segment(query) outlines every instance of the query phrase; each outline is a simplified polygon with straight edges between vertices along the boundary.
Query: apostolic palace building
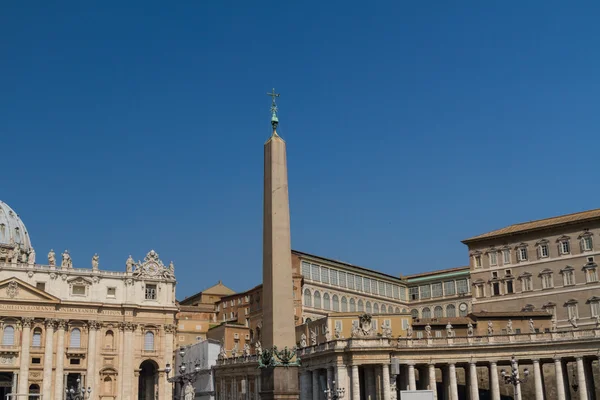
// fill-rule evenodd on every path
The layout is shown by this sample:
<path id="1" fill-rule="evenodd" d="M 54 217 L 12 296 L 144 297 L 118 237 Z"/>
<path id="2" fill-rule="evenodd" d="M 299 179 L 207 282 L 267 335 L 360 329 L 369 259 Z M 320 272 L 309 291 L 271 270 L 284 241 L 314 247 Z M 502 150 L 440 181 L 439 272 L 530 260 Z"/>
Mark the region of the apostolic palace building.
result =
<path id="1" fill-rule="evenodd" d="M 165 265 L 156 251 L 150 250 L 140 262 L 124 256 L 122 272 L 102 270 L 99 255 L 90 255 L 90 265 L 75 265 L 67 250 L 37 254 L 24 223 L 10 206 L 0 201 L 0 399 L 21 397 L 63 400 L 67 390 L 86 390 L 85 398 L 104 400 L 134 400 L 183 399 L 252 400 L 280 398 L 310 400 L 391 400 L 407 390 L 430 390 L 438 400 L 576 400 L 600 400 L 600 286 L 597 262 L 600 256 L 600 209 L 511 225 L 464 240 L 466 266 L 408 275 L 393 275 L 303 252 L 290 250 L 285 143 L 274 130 L 278 121 L 274 110 L 272 135 L 265 147 L 265 198 L 265 215 L 263 280 L 257 278 L 256 286 L 238 294 L 221 282 L 177 302 L 173 261 Z M 277 365 L 292 368 L 285 394 L 262 386 L 266 375 L 260 371 Z M 187 353 L 187 370 L 173 365 L 175 352 L 183 359 L 185 350 L 200 342 L 220 347 L 219 355 L 203 353 L 200 345 Z M 186 382 L 185 392 L 173 385 L 196 374 L 203 374 L 202 388 Z M 275 340 L 284 340 L 297 346 L 274 357 Z M 275 181 L 286 190 L 272 190 Z M 505 379 L 511 376 L 519 379 L 514 385 Z M 299 390 L 293 387 L 299 376 Z"/>

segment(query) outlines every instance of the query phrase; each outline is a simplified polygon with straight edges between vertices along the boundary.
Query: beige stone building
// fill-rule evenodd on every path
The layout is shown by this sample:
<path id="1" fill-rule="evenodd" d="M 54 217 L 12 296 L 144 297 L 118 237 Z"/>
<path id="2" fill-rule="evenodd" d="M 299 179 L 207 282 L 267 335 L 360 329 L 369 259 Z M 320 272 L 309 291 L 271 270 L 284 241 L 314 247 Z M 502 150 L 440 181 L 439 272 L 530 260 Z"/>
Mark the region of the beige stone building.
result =
<path id="1" fill-rule="evenodd" d="M 176 313 L 174 265 L 165 266 L 154 249 L 148 253 L 143 261 L 135 262 L 131 256 L 123 265 L 124 272 L 100 270 L 100 258 L 96 255 L 86 262 L 71 259 L 67 250 L 59 256 L 52 251 L 42 256 L 36 254 L 25 226 L 14 210 L 0 201 L 0 398 L 4 399 L 7 394 L 42 394 L 44 400 L 62 400 L 66 388 L 77 387 L 77 379 L 83 387 L 92 389 L 89 398 L 108 400 L 120 399 L 127 400 L 138 399 L 151 400 L 171 398 L 171 384 L 166 381 L 165 366 L 172 363 Z"/>

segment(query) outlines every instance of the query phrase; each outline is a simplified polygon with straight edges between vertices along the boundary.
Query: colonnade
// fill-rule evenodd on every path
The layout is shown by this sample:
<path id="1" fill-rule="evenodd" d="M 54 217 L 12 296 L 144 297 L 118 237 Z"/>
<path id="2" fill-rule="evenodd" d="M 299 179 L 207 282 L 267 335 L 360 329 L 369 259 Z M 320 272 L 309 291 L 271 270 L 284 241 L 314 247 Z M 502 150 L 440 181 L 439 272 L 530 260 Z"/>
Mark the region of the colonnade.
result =
<path id="1" fill-rule="evenodd" d="M 507 385 L 511 387 L 509 395 L 516 399 L 523 399 L 521 392 L 521 384 L 505 383 L 500 373 L 503 368 L 509 376 L 513 365 L 519 372 L 517 376 L 521 379 L 525 378 L 524 371 L 525 366 L 529 369 L 528 382 L 533 381 L 534 393 L 526 399 L 544 400 L 555 398 L 559 400 L 592 400 L 596 399 L 594 379 L 592 372 L 592 362 L 598 359 L 598 355 L 590 356 L 543 358 L 533 358 L 518 360 L 500 360 L 456 362 L 414 362 L 399 360 L 401 366 L 395 371 L 390 371 L 390 364 L 371 364 L 337 365 L 302 369 L 300 376 L 301 400 L 328 400 L 326 390 L 344 389 L 344 399 L 353 400 L 390 400 L 399 397 L 398 392 L 402 390 L 432 390 L 436 400 L 480 400 L 480 392 L 483 388 L 479 387 L 481 369 L 487 369 L 488 378 L 486 388 L 490 393 L 484 397 L 494 400 L 501 400 L 501 385 Z M 551 397 L 548 394 L 544 378 L 543 367 L 546 363 L 553 366 L 556 385 Z M 459 391 L 457 370 L 464 369 L 464 390 Z M 566 369 L 569 362 L 574 362 L 575 375 L 570 379 Z M 571 397 L 571 388 L 576 388 L 576 397 Z M 397 375 L 390 374 L 399 371 Z"/>

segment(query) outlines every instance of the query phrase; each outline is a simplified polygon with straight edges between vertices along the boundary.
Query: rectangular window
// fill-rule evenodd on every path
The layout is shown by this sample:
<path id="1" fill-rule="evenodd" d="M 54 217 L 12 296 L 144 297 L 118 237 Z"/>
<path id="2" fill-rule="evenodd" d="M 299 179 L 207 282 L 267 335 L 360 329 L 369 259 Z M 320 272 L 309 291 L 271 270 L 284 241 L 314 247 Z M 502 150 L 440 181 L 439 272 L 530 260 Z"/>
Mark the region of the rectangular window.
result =
<path id="1" fill-rule="evenodd" d="M 372 327 L 374 332 L 377 332 L 378 328 L 378 321 L 377 319 L 373 319 L 372 322 Z"/>
<path id="2" fill-rule="evenodd" d="M 355 275 L 351 274 L 347 274 L 347 285 L 349 289 L 355 289 Z"/>
<path id="3" fill-rule="evenodd" d="M 411 300 L 419 300 L 419 288 L 417 287 L 411 287 L 410 289 L 409 287 L 410 299 Z"/>
<path id="4" fill-rule="evenodd" d="M 437 338 L 441 338 L 442 336 L 442 332 L 440 331 L 435 331 L 435 337 Z"/>
<path id="5" fill-rule="evenodd" d="M 422 339 L 423 337 L 423 331 L 418 331 L 417 334 L 417 339 Z"/>
<path id="6" fill-rule="evenodd" d="M 440 282 L 438 283 L 433 283 L 431 286 L 431 291 L 432 297 L 442 297 L 443 295 L 442 283 Z"/>
<path id="7" fill-rule="evenodd" d="M 342 332 L 342 326 L 343 328 L 342 320 L 336 320 L 335 323 L 335 329 L 340 332 Z"/>
<path id="8" fill-rule="evenodd" d="M 116 296 L 116 288 L 114 287 L 108 287 L 107 290 L 107 297 L 111 298 L 115 298 Z"/>
<path id="9" fill-rule="evenodd" d="M 510 280 L 506 282 L 506 293 L 509 294 L 514 293 L 514 289 L 513 282 L 514 281 Z"/>
<path id="10" fill-rule="evenodd" d="M 311 279 L 310 270 L 310 265 L 308 262 L 304 261 L 302 261 L 302 274 L 305 278 L 310 280 Z"/>
<path id="11" fill-rule="evenodd" d="M 71 359 L 70 360 L 70 364 L 73 365 L 80 365 L 80 359 L 78 358 L 73 358 Z"/>
<path id="12" fill-rule="evenodd" d="M 386 296 L 389 297 L 393 297 L 392 288 L 392 284 L 388 283 L 386 283 Z"/>
<path id="13" fill-rule="evenodd" d="M 385 283 L 381 281 L 379 281 L 378 284 L 379 284 L 378 291 L 379 295 L 384 296 L 385 296 Z"/>
<path id="14" fill-rule="evenodd" d="M 600 316 L 600 303 L 596 301 L 590 303 L 591 311 L 591 316 L 593 317 L 597 317 L 599 314 Z"/>
<path id="15" fill-rule="evenodd" d="M 45 291 L 45 282 L 36 282 L 36 287 L 37 289 Z"/>
<path id="16" fill-rule="evenodd" d="M 406 289 L 403 287 L 401 287 L 399 288 L 400 292 L 400 300 L 407 300 L 406 297 Z"/>
<path id="17" fill-rule="evenodd" d="M 591 251 L 593 247 L 592 237 L 590 236 L 586 236 L 588 237 L 584 237 L 582 241 L 582 245 L 583 251 Z"/>
<path id="18" fill-rule="evenodd" d="M 347 286 L 346 277 L 346 272 L 340 271 L 338 273 L 339 282 L 339 286 L 341 287 L 345 287 Z"/>
<path id="19" fill-rule="evenodd" d="M 578 313 L 577 304 L 570 304 L 567 306 L 568 316 L 569 320 L 576 320 L 579 318 Z"/>
<path id="20" fill-rule="evenodd" d="M 459 279 L 461 280 L 456 280 L 458 294 L 465 294 L 469 292 L 467 281 L 466 279 Z"/>
<path id="21" fill-rule="evenodd" d="M 333 270 L 330 270 L 330 278 L 331 282 L 329 282 L 333 285 L 338 286 L 338 272 L 339 271 L 331 269 Z"/>
<path id="22" fill-rule="evenodd" d="M 409 323 L 410 322 L 406 319 L 402 319 L 402 329 L 404 329 L 404 330 L 408 329 Z"/>
<path id="23" fill-rule="evenodd" d="M 492 266 L 496 266 L 497 264 L 497 253 L 495 252 L 491 252 L 490 254 L 489 252 L 489 257 L 491 267 Z"/>
<path id="24" fill-rule="evenodd" d="M 542 275 L 542 288 L 545 289 L 552 288 L 553 286 L 552 276 L 549 274 L 546 274 Z"/>
<path id="25" fill-rule="evenodd" d="M 395 285 L 393 287 L 393 296 L 395 299 L 399 299 L 399 287 Z"/>
<path id="26" fill-rule="evenodd" d="M 146 284 L 145 291 L 145 299 L 148 300 L 156 300 L 157 296 L 157 286 L 154 284 Z"/>
<path id="27" fill-rule="evenodd" d="M 312 264 L 311 265 L 311 276 L 313 281 L 320 281 L 320 269 L 318 265 Z"/>
<path id="28" fill-rule="evenodd" d="M 498 273 L 499 272 L 496 271 L 492 272 L 492 278 L 498 278 Z"/>
<path id="29" fill-rule="evenodd" d="M 72 294 L 75 295 L 85 295 L 86 293 L 86 286 L 84 285 L 73 285 L 72 288 Z"/>
<path id="30" fill-rule="evenodd" d="M 521 261 L 527 261 L 527 256 L 528 256 L 527 252 L 527 248 L 523 247 L 522 247 L 518 249 L 519 259 Z"/>
<path id="31" fill-rule="evenodd" d="M 504 249 L 503 252 L 503 264 L 510 264 L 511 262 L 511 253 L 510 249 Z"/>
<path id="32" fill-rule="evenodd" d="M 569 254 L 570 252 L 570 245 L 568 240 L 563 240 L 565 241 L 560 242 L 560 246 L 561 254 Z"/>
<path id="33" fill-rule="evenodd" d="M 531 291 L 532 289 L 532 282 L 531 277 L 523 277 L 522 280 L 523 291 Z"/>
<path id="34" fill-rule="evenodd" d="M 476 292 L 475 294 L 477 298 L 485 297 L 484 296 L 484 291 L 483 293 L 484 288 L 483 285 L 477 285 L 476 288 Z"/>
<path id="35" fill-rule="evenodd" d="M 377 281 L 373 279 L 371 281 L 371 293 L 373 294 L 377 294 Z"/>
<path id="36" fill-rule="evenodd" d="M 321 272 L 321 282 L 325 283 L 329 283 L 329 269 L 324 267 L 322 267 L 320 268 Z"/>
<path id="37" fill-rule="evenodd" d="M 356 290 L 361 291 L 363 291 L 363 286 L 362 277 L 357 275 L 356 277 L 355 275 L 355 280 Z"/>
<path id="38" fill-rule="evenodd" d="M 573 285 L 575 284 L 574 280 L 574 276 L 573 271 L 564 271 L 563 278 L 564 276 L 564 285 L 566 286 Z"/>
<path id="39" fill-rule="evenodd" d="M 595 282 L 599 281 L 598 280 L 598 278 L 596 268 L 588 268 L 586 271 L 586 279 L 588 283 Z"/>
<path id="40" fill-rule="evenodd" d="M 451 296 L 456 294 L 456 292 L 455 281 L 448 281 L 444 282 L 444 294 L 447 296 Z"/>
<path id="41" fill-rule="evenodd" d="M 541 244 L 539 248 L 541 258 L 545 258 L 549 256 L 549 248 L 547 244 Z"/>
<path id="42" fill-rule="evenodd" d="M 493 283 L 492 284 L 492 292 L 494 296 L 499 296 L 501 294 L 500 291 L 500 286 L 499 282 L 495 282 Z"/>
<path id="43" fill-rule="evenodd" d="M 34 364 L 41 364 L 41 358 L 37 357 L 33 357 L 31 363 Z"/>
<path id="44" fill-rule="evenodd" d="M 476 255 L 474 258 L 475 267 L 477 268 L 481 268 L 482 264 L 481 260 L 481 256 L 480 255 Z"/>
<path id="45" fill-rule="evenodd" d="M 363 282 L 364 292 L 370 292 L 370 287 L 371 283 L 370 278 L 363 277 Z"/>
<path id="46" fill-rule="evenodd" d="M 430 285 L 423 285 L 419 287 L 419 288 L 421 299 L 431 298 L 430 288 Z"/>

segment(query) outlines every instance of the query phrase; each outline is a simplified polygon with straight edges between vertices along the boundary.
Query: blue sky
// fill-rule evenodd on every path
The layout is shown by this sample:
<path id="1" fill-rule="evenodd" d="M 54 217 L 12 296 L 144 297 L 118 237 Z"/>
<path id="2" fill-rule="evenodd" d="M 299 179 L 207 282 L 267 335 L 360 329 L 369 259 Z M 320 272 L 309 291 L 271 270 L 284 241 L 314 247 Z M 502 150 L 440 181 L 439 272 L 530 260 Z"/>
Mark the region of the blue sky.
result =
<path id="1" fill-rule="evenodd" d="M 262 147 L 269 134 L 269 98 L 264 94 L 274 86 L 280 94 L 280 132 L 288 144 L 293 248 L 398 275 L 466 265 L 468 249 L 459 240 L 509 224 L 598 207 L 598 171 L 600 67 L 600 7 L 597 2 L 426 2 L 185 2 L 31 2 L 4 3 L 0 17 L 0 133 L 2 140 L 1 198 L 21 214 L 41 259 L 50 248 L 71 251 L 75 267 L 89 268 L 92 255 L 98 251 L 102 268 L 121 271 L 129 254 L 140 260 L 151 248 L 176 265 L 179 299 L 220 281 L 240 291 L 259 283 L 262 259 Z"/>

